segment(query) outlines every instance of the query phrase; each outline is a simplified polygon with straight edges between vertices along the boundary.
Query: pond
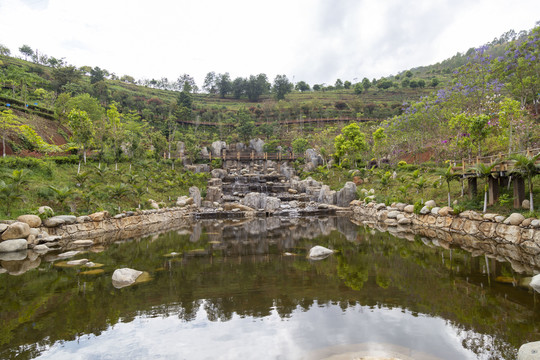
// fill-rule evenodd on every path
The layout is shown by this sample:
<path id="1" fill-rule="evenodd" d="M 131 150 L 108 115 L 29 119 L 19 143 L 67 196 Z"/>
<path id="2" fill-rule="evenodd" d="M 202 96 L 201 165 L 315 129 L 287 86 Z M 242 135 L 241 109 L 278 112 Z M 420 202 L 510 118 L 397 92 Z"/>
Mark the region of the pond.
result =
<path id="1" fill-rule="evenodd" d="M 201 221 L 192 228 L 172 231 L 163 234 L 98 246 L 75 256 L 103 265 L 97 273 L 83 267 L 65 267 L 53 254 L 46 254 L 29 272 L 17 271 L 17 261 L 0 261 L 3 268 L 19 275 L 0 273 L 0 359 L 359 359 L 365 356 L 406 359 L 514 359 L 520 344 L 540 339 L 540 309 L 538 293 L 519 285 L 529 274 L 517 274 L 509 264 L 458 249 L 446 249 L 424 239 L 406 240 L 353 223 L 343 217 L 308 218 Z M 110 278 L 115 268 L 128 267 L 148 272 L 150 280 L 120 289 L 114 288 Z M 315 244 L 338 250 L 334 255 L 319 261 L 307 260 L 306 253 Z"/>

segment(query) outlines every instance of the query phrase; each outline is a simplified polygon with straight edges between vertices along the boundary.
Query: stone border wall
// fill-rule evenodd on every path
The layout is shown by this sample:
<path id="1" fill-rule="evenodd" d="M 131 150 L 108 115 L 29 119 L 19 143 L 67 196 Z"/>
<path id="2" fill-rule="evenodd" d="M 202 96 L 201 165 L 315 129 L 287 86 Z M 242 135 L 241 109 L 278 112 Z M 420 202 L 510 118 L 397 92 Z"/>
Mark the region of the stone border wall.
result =
<path id="1" fill-rule="evenodd" d="M 421 214 L 414 214 L 412 205 L 398 204 L 389 207 L 384 204 L 368 203 L 356 200 L 350 203 L 353 211 L 352 219 L 359 221 L 375 221 L 382 230 L 387 230 L 392 233 L 416 234 L 430 238 L 439 239 L 450 245 L 455 244 L 472 251 L 478 250 L 504 260 L 511 261 L 514 268 L 519 271 L 529 271 L 540 268 L 540 221 L 536 219 L 525 219 L 519 214 L 513 214 L 508 217 L 501 216 L 496 214 L 481 214 L 474 211 L 466 211 L 454 216 L 450 207 L 430 209 L 429 213 Z"/>
<path id="2" fill-rule="evenodd" d="M 46 227 L 42 224 L 42 230 L 46 231 L 49 235 L 61 236 L 63 242 L 69 242 L 81 239 L 91 239 L 98 243 L 141 236 L 160 232 L 179 227 L 189 225 L 192 221 L 191 216 L 192 208 L 190 206 L 181 208 L 166 208 L 157 210 L 145 210 L 131 214 L 120 214 L 114 217 L 107 217 L 107 213 L 98 213 L 83 217 L 78 217 L 75 223 L 69 224 L 64 224 L 54 227 Z M 103 214 L 103 216 L 91 216 L 97 214 Z"/>

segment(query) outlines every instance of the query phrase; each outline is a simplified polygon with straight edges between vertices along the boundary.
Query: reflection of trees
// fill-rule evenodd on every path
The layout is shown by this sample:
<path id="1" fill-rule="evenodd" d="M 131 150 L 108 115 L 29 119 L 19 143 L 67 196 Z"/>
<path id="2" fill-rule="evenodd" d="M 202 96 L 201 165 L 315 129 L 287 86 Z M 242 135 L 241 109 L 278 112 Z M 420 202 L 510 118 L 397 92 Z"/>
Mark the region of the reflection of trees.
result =
<path id="1" fill-rule="evenodd" d="M 38 354 L 37 345 L 45 346 L 59 340 L 72 340 L 83 334 L 92 333 L 98 334 L 119 321 L 129 321 L 139 315 L 160 316 L 176 316 L 185 321 L 192 321 L 203 303 L 210 321 L 227 321 L 235 315 L 260 317 L 269 315 L 274 308 L 281 317 L 288 317 L 295 309 L 306 310 L 315 305 L 337 304 L 343 309 L 357 305 L 400 307 L 415 312 L 444 317 L 470 338 L 482 333 L 492 334 L 492 343 L 464 340 L 465 345 L 478 353 L 489 347 L 507 356 L 523 342 L 536 340 L 536 325 L 540 320 L 531 296 L 522 290 L 496 283 L 488 284 L 483 271 L 485 260 L 462 251 L 428 247 L 419 241 L 411 242 L 393 238 L 386 234 L 358 230 L 358 241 L 352 242 L 336 232 L 329 231 L 314 233 L 315 238 L 299 237 L 280 242 L 276 231 L 258 225 L 271 238 L 242 234 L 240 243 L 231 237 L 215 248 L 208 241 L 215 238 L 204 235 L 195 243 L 189 242 L 189 236 L 171 232 L 154 239 L 149 238 L 113 245 L 103 253 L 87 255 L 92 261 L 107 264 L 105 277 L 85 277 L 78 274 L 78 268 L 51 268 L 44 272 L 32 271 L 17 277 L 0 274 L 0 358 L 29 358 Z M 151 272 L 152 282 L 122 289 L 112 289 L 110 275 L 115 267 L 131 267 Z M 301 253 L 316 243 L 338 249 L 338 253 L 322 261 L 310 262 L 304 256 L 286 257 L 258 253 L 264 248 L 276 254 L 286 251 Z M 511 272 L 507 265 L 496 263 L 490 271 L 492 275 Z M 188 255 L 192 249 L 205 249 L 207 256 L 197 257 Z M 162 256 L 173 251 L 185 253 L 184 257 L 168 258 Z M 279 230 L 286 234 L 294 233 L 293 229 Z M 15 348 L 25 345 L 24 351 Z"/>

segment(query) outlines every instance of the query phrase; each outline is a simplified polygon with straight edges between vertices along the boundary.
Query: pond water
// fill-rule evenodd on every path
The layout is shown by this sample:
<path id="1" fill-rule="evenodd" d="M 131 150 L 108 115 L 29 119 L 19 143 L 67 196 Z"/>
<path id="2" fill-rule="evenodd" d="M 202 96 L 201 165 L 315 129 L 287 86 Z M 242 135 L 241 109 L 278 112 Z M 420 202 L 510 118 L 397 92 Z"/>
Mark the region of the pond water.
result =
<path id="1" fill-rule="evenodd" d="M 76 256 L 103 265 L 101 274 L 87 274 L 88 268 L 58 266 L 59 260 L 49 253 L 30 271 L 16 273 L 16 261 L 0 261 L 1 267 L 19 275 L 0 273 L 0 359 L 360 359 L 367 356 L 407 359 L 514 359 L 521 343 L 540 340 L 540 309 L 538 293 L 518 285 L 528 274 L 516 274 L 509 264 L 458 249 L 447 249 L 419 239 L 410 241 L 354 224 L 342 217 L 315 218 L 204 221 L 189 229 L 181 229 L 154 236 L 98 246 Z M 149 281 L 118 289 L 111 284 L 112 271 L 122 266 L 149 272 Z M 309 261 L 306 252 L 314 245 L 322 245 L 339 251 L 324 260 Z"/>

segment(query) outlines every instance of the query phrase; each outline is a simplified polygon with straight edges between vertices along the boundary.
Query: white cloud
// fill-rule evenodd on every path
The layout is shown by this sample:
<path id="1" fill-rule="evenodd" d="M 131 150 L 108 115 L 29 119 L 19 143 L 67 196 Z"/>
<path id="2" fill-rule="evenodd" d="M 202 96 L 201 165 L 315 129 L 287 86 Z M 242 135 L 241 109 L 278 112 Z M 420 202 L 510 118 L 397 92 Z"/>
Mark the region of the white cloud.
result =
<path id="1" fill-rule="evenodd" d="M 138 78 L 167 77 L 172 80 L 184 72 L 193 75 L 200 84 L 208 71 L 229 72 L 233 78 L 263 72 L 271 79 L 279 73 L 312 83 L 333 83 L 337 77 L 348 80 L 386 76 L 411 67 L 437 62 L 474 46 L 478 46 L 512 28 L 517 31 L 532 28 L 540 11 L 540 3 L 535 0 L 508 1 L 504 0 L 454 1 L 446 0 L 386 1 L 364 0 L 310 0 L 259 2 L 240 0 L 221 1 L 211 0 L 189 1 L 96 0 L 91 2 L 63 0 L 1 0 L 0 13 L 6 14 L 0 24 L 0 41 L 16 54 L 20 45 L 27 44 L 49 55 L 61 57 L 76 65 L 99 66 L 119 75 L 129 74 Z"/>

